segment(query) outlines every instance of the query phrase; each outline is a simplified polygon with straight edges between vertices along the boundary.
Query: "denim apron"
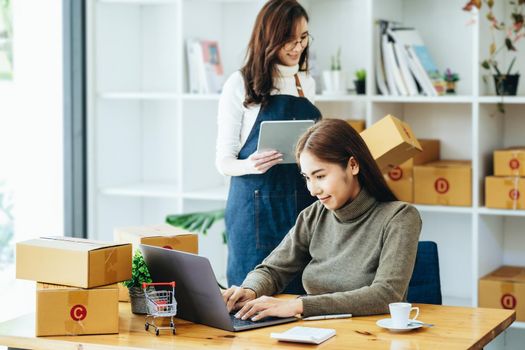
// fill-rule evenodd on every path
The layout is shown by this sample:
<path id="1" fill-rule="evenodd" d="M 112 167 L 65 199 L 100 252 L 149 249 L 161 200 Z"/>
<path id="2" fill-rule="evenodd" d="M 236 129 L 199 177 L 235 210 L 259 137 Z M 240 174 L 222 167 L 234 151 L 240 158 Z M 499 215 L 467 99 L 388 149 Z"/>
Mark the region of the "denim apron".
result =
<path id="1" fill-rule="evenodd" d="M 266 258 L 294 225 L 297 217 L 300 212 L 314 202 L 317 198 L 310 196 L 297 164 L 279 164 L 272 167 L 265 173 L 232 177 L 226 209 L 225 220 L 228 243 L 227 277 L 229 285 L 241 285 L 247 274 Z M 296 86 L 300 97 L 289 95 L 273 95 L 269 97 L 269 101 L 260 111 L 245 144 L 239 152 L 238 159 L 246 159 L 256 151 L 260 126 L 262 121 L 283 120 L 319 120 L 321 116 L 320 112 L 309 100 L 305 98 L 297 75 L 295 75 Z M 304 294 L 300 272 L 284 291 L 288 293 Z"/>

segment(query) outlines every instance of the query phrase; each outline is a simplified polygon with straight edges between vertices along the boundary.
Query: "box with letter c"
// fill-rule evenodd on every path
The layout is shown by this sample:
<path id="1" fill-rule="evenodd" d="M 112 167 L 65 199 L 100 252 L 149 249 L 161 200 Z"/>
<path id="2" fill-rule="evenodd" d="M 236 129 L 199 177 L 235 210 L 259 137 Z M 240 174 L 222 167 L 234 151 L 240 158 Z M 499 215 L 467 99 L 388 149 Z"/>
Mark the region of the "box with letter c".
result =
<path id="1" fill-rule="evenodd" d="M 86 289 L 41 283 L 37 283 L 36 298 L 35 330 L 36 336 L 101 334 L 118 333 L 119 329 L 119 316 L 118 289 L 116 284 L 90 289 Z"/>

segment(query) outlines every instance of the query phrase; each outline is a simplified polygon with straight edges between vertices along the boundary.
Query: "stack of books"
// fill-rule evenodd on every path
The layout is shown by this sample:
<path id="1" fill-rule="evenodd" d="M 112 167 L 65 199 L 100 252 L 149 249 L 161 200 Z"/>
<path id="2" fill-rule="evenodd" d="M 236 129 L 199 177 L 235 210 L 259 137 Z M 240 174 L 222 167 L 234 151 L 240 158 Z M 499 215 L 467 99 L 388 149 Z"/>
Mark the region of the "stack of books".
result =
<path id="1" fill-rule="evenodd" d="M 416 96 L 421 94 L 428 96 L 437 96 L 445 93 L 445 84 L 442 75 L 434 63 L 429 52 L 417 30 L 413 28 L 402 27 L 391 22 L 380 20 L 378 24 L 378 34 L 376 38 L 376 76 L 378 91 L 381 95 L 398 96 Z"/>
<path id="2" fill-rule="evenodd" d="M 218 42 L 209 40 L 203 40 L 191 38 L 186 40 L 188 70 L 189 92 L 201 94 L 214 93 L 220 93 L 224 81 L 224 76 Z"/>

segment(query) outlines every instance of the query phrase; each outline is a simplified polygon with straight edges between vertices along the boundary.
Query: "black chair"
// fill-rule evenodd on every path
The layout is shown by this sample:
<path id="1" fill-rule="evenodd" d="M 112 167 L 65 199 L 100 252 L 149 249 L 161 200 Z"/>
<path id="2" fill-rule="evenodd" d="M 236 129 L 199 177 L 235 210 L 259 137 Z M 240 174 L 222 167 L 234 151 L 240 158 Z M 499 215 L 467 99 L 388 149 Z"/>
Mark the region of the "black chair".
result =
<path id="1" fill-rule="evenodd" d="M 407 301 L 411 303 L 421 303 L 442 305 L 442 298 L 440 282 L 439 263 L 437 245 L 435 242 L 427 241 L 419 241 L 414 270 L 409 285 L 408 290 Z"/>

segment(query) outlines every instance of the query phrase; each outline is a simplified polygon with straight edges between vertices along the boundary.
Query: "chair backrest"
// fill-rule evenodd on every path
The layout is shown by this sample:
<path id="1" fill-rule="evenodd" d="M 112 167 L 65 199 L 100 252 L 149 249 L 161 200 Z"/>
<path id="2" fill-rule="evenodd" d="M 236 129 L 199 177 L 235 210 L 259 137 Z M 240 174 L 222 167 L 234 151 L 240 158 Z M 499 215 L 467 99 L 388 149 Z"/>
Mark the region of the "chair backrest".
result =
<path id="1" fill-rule="evenodd" d="M 439 265 L 438 252 L 436 243 L 431 241 L 419 241 L 414 270 L 409 285 L 408 290 L 407 301 L 411 303 L 421 303 L 442 305 L 442 298 L 440 282 Z"/>

